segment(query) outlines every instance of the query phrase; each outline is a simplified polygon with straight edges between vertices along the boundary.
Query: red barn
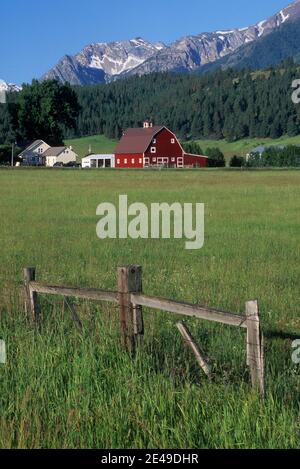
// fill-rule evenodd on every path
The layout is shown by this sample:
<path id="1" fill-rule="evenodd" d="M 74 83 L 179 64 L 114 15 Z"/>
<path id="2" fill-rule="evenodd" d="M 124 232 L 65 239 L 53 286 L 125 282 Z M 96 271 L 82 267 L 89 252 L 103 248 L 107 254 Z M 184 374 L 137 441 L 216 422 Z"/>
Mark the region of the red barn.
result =
<path id="1" fill-rule="evenodd" d="M 146 121 L 142 128 L 132 128 L 125 131 L 115 151 L 115 168 L 129 168 L 162 167 L 174 168 L 195 167 L 206 167 L 207 163 L 207 157 L 200 155 L 194 155 L 185 153 L 175 134 L 164 126 L 152 126 L 152 124 Z"/>

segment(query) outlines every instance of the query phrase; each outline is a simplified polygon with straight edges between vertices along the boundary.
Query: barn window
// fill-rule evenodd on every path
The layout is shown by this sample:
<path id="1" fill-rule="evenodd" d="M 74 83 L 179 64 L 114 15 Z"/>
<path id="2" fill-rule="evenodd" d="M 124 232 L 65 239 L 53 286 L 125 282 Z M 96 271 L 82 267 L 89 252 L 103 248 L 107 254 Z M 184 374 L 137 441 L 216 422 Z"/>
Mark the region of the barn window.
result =
<path id="1" fill-rule="evenodd" d="M 140 158 L 139 161 L 140 165 L 142 162 L 142 158 Z"/>
<path id="2" fill-rule="evenodd" d="M 117 159 L 117 164 L 120 164 L 120 159 Z"/>
<path id="3" fill-rule="evenodd" d="M 171 140 L 171 144 L 175 144 L 175 139 L 173 137 Z"/>
<path id="4" fill-rule="evenodd" d="M 153 162 L 156 162 L 156 158 L 153 158 Z"/>
<path id="5" fill-rule="evenodd" d="M 175 158 L 172 158 L 172 162 L 175 162 Z"/>
<path id="6" fill-rule="evenodd" d="M 131 160 L 132 165 L 133 164 L 135 163 L 135 159 L 133 157 Z"/>
<path id="7" fill-rule="evenodd" d="M 155 139 L 153 139 L 153 144 L 156 144 L 157 140 Z"/>
<path id="8" fill-rule="evenodd" d="M 156 153 L 156 148 L 155 147 L 151 147 L 151 153 L 154 154 Z"/>
<path id="9" fill-rule="evenodd" d="M 124 159 L 124 164 L 127 164 L 127 158 Z"/>

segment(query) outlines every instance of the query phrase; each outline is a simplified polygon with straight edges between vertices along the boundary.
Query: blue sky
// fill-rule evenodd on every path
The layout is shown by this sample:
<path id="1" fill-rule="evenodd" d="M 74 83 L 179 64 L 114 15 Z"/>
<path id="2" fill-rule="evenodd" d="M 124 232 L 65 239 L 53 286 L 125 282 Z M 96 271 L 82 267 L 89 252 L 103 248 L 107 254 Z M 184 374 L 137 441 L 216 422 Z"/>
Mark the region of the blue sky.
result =
<path id="1" fill-rule="evenodd" d="M 0 9 L 0 78 L 19 84 L 39 77 L 50 68 L 65 54 L 74 54 L 90 43 L 129 39 L 140 36 L 151 41 L 163 41 L 168 43 L 184 35 L 236 27 L 243 27 L 269 16 L 288 4 L 290 0 L 137 0 L 5 0 L 1 0 Z"/>

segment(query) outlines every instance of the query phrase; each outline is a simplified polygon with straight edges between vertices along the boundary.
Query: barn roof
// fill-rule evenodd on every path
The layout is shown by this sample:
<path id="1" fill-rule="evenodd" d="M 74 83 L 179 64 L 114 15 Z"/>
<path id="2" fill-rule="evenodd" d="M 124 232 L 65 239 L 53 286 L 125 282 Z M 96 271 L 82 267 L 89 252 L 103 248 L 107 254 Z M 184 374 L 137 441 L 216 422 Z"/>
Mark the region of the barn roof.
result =
<path id="1" fill-rule="evenodd" d="M 155 127 L 143 128 L 133 128 L 127 129 L 122 137 L 115 150 L 115 154 L 127 154 L 144 153 L 147 149 L 151 143 L 153 139 L 161 130 L 165 128 L 164 126 L 153 126 Z"/>

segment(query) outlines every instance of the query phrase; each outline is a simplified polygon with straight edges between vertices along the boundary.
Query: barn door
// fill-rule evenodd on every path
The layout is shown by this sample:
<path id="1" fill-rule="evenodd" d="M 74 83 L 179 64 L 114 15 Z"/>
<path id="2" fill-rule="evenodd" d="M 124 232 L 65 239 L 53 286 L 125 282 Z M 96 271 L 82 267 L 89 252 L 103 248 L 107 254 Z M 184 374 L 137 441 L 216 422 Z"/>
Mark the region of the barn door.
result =
<path id="1" fill-rule="evenodd" d="M 179 158 L 177 160 L 177 167 L 179 168 L 183 168 L 184 166 L 183 157 Z"/>

